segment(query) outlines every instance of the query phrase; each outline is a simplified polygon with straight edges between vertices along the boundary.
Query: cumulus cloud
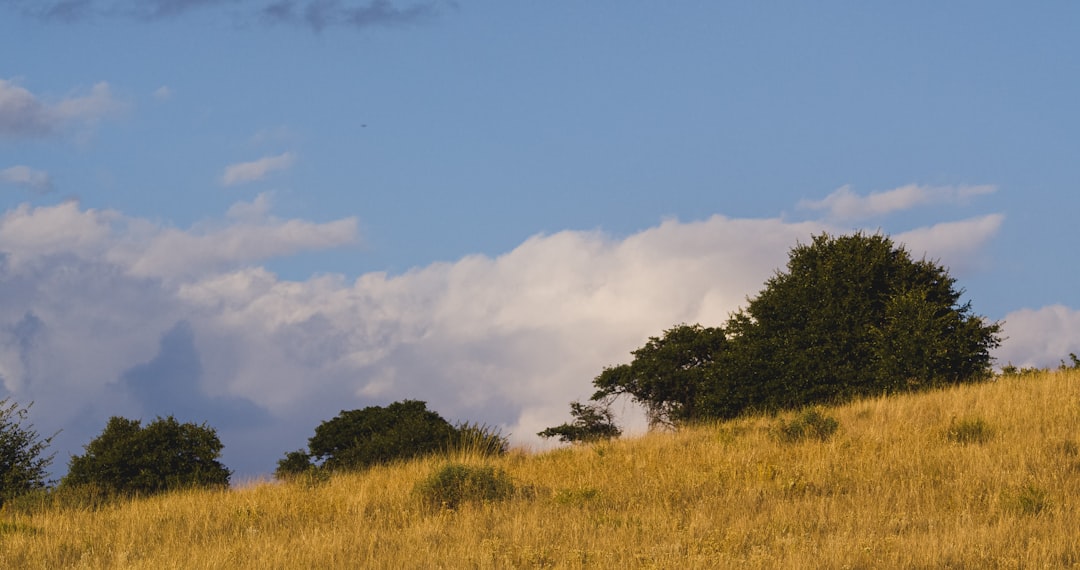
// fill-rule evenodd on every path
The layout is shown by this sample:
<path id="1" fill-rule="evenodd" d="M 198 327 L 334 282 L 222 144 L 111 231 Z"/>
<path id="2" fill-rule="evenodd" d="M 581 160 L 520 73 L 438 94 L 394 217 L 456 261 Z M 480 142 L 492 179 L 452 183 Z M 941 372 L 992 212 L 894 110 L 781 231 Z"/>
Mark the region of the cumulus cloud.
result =
<path id="1" fill-rule="evenodd" d="M 965 220 L 941 223 L 896 234 L 893 238 L 896 243 L 903 244 L 915 258 L 922 256 L 941 262 L 955 273 L 973 270 L 982 262 L 983 257 L 971 254 L 979 251 L 981 246 L 989 242 L 999 231 L 1004 222 L 1005 217 L 1001 214 L 992 214 Z"/>
<path id="2" fill-rule="evenodd" d="M 261 194 L 252 203 L 240 202 L 232 207 L 224 222 L 205 222 L 184 230 L 158 225 L 142 219 L 127 217 L 113 210 L 80 209 L 78 202 L 70 201 L 54 206 L 33 208 L 25 204 L 7 212 L 0 220 L 0 252 L 5 253 L 8 267 L 16 268 L 45 256 L 67 253 L 111 263 L 133 276 L 176 280 L 213 271 L 227 270 L 271 258 L 291 255 L 301 252 L 353 245 L 358 242 L 357 220 L 353 217 L 321 223 L 295 219 L 281 220 L 269 214 L 269 197 Z"/>
<path id="3" fill-rule="evenodd" d="M 906 185 L 892 190 L 871 193 L 865 196 L 858 195 L 848 186 L 843 186 L 821 200 L 803 200 L 797 205 L 800 209 L 825 212 L 828 218 L 834 220 L 860 220 L 882 216 L 892 213 L 930 204 L 965 203 L 973 197 L 992 193 L 996 191 L 996 187 L 988 185 L 974 186 L 934 186 Z"/>
<path id="4" fill-rule="evenodd" d="M 785 261 L 789 247 L 831 227 L 818 222 L 791 223 L 778 219 L 734 219 L 721 216 L 690 222 L 671 220 L 621 239 L 596 231 L 570 231 L 534 236 L 509 252 L 493 257 L 478 255 L 417 268 L 401 275 L 369 273 L 352 280 L 333 274 L 286 282 L 253 262 L 263 258 L 355 242 L 355 220 L 321 223 L 273 218 L 267 196 L 235 205 L 222 220 L 180 230 L 113 211 L 83 209 L 73 202 L 42 208 L 21 206 L 0 217 L 0 375 L 0 392 L 35 401 L 35 423 L 43 432 L 61 428 L 60 454 L 75 450 L 99 432 L 109 414 L 136 417 L 176 412 L 214 420 L 226 446 L 225 460 L 241 474 L 267 473 L 286 451 L 302 447 L 316 425 L 341 411 L 408 398 L 423 399 L 448 419 L 480 421 L 500 426 L 519 444 L 542 445 L 535 432 L 566 420 L 568 401 L 589 397 L 591 380 L 604 366 L 623 362 L 649 337 L 678 322 L 721 323 Z M 939 231 L 912 232 L 931 255 L 972 255 L 986 246 L 992 224 L 970 222 Z"/>
<path id="5" fill-rule="evenodd" d="M 109 85 L 104 82 L 94 85 L 86 95 L 68 97 L 52 102 L 46 101 L 12 81 L 0 79 L 0 136 L 14 138 L 44 136 L 54 134 L 69 126 L 93 124 L 100 119 L 117 111 L 123 105 L 112 95 Z"/>
<path id="6" fill-rule="evenodd" d="M 411 4 L 399 7 L 388 0 L 374 0 L 365 4 L 348 3 L 335 0 L 280 0 L 264 6 L 261 13 L 266 21 L 304 24 L 317 32 L 329 26 L 345 26 L 357 28 L 364 28 L 376 25 L 391 25 L 411 23 L 435 14 L 439 8 L 440 2 L 428 2 Z"/>
<path id="7" fill-rule="evenodd" d="M 255 161 L 239 163 L 228 166 L 221 178 L 221 183 L 226 186 L 232 186 L 260 180 L 273 172 L 286 170 L 292 166 L 295 161 L 295 155 L 289 151 L 279 155 L 264 157 Z"/>
<path id="8" fill-rule="evenodd" d="M 53 184 L 51 178 L 47 172 L 33 169 L 24 165 L 16 165 L 0 171 L 0 182 L 18 186 L 39 194 L 49 193 L 53 188 Z"/>
<path id="9" fill-rule="evenodd" d="M 1068 353 L 1080 354 L 1080 310 L 1060 305 L 1052 305 L 1038 309 L 1023 309 L 1011 312 L 1004 317 L 1004 334 L 1007 338 L 995 353 L 999 366 L 1010 363 L 1019 367 L 1054 367 L 1064 360 L 1068 362 Z"/>
<path id="10" fill-rule="evenodd" d="M 224 15 L 235 20 L 304 25 L 316 31 L 332 26 L 362 28 L 410 23 L 435 15 L 443 5 L 455 5 L 450 0 L 435 0 L 410 2 L 385 0 L 353 1 L 339 0 L 0 0 L 0 6 L 6 5 L 24 15 L 50 21 L 75 22 L 92 18 L 126 18 L 147 21 L 153 21 L 178 17 L 197 10 L 220 9 Z"/>

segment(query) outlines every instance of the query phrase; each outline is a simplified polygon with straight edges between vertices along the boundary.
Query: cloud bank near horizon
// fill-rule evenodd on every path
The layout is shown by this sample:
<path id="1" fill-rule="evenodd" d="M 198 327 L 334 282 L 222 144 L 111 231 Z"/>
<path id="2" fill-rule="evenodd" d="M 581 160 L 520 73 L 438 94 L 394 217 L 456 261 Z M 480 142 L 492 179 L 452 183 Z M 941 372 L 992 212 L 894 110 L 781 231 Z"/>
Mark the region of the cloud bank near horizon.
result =
<path id="1" fill-rule="evenodd" d="M 975 197 L 994 193 L 998 188 L 990 185 L 966 186 L 939 186 L 907 185 L 902 187 L 861 196 L 854 192 L 850 186 L 843 186 L 820 200 L 803 200 L 798 205 L 799 210 L 824 211 L 828 219 L 836 221 L 854 220 L 856 221 L 879 217 L 925 205 L 938 204 L 965 204 Z"/>
<path id="2" fill-rule="evenodd" d="M 98 82 L 84 95 L 69 96 L 52 101 L 35 94 L 11 80 L 0 79 L 0 136 L 13 139 L 50 136 L 72 126 L 91 126 L 101 119 L 118 112 L 124 105 L 113 95 L 108 82 Z"/>
<path id="3" fill-rule="evenodd" d="M 568 401 L 589 396 L 591 380 L 604 366 L 622 362 L 648 338 L 679 322 L 721 323 L 786 262 L 788 248 L 822 231 L 836 231 L 825 223 L 716 217 L 690 222 L 671 220 L 621 239 L 596 231 L 567 231 L 533 236 L 511 251 L 495 257 L 476 255 L 417 268 L 400 275 L 370 272 L 350 281 L 339 275 L 319 275 L 303 281 L 284 281 L 258 264 L 264 259 L 313 250 L 353 246 L 359 241 L 354 218 L 322 222 L 274 218 L 268 197 L 234 205 L 224 218 L 181 230 L 116 212 L 84 209 L 74 202 L 35 208 L 20 206 L 0 216 L 0 350 L 0 394 L 35 402 L 33 421 L 42 432 L 62 428 L 60 462 L 98 433 L 109 415 L 149 418 L 168 414 L 217 426 L 226 446 L 225 461 L 242 475 L 268 473 L 285 452 L 304 446 L 316 425 L 341 411 L 408 398 L 424 399 L 445 418 L 501 426 L 517 444 L 540 445 L 535 432 L 566 420 Z M 892 236 L 917 254 L 923 250 L 949 266 L 979 253 L 996 233 L 1002 217 L 994 215 L 940 224 Z M 1033 313 L 1024 329 L 1038 347 L 1041 319 L 1080 320 L 1079 313 L 1063 307 L 1052 314 Z M 1019 345 L 1012 354 L 1038 359 L 1047 356 Z"/>
<path id="4" fill-rule="evenodd" d="M 151 22 L 177 18 L 194 12 L 217 9 L 234 23 L 288 24 L 305 26 L 317 32 L 330 27 L 346 27 L 356 29 L 410 24 L 435 16 L 445 7 L 456 7 L 451 0 L 406 1 L 375 0 L 83 0 L 0 0 L 0 7 L 6 6 L 25 16 L 45 21 L 70 23 L 99 18 L 120 18 Z"/>

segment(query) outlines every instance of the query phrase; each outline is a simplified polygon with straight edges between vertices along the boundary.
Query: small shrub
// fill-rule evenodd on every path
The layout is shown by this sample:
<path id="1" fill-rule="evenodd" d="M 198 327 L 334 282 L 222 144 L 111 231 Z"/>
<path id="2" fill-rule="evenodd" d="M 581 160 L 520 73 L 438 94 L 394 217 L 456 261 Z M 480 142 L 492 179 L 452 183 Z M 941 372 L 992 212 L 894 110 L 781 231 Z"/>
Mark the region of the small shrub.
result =
<path id="1" fill-rule="evenodd" d="M 145 426 L 140 421 L 112 416 L 101 434 L 84 447 L 85 454 L 71 457 L 68 474 L 61 480 L 61 487 L 98 486 L 112 494 L 129 495 L 144 495 L 186 488 L 222 488 L 228 486 L 231 472 L 218 460 L 223 446 L 215 430 L 205 424 L 181 423 L 172 416 L 159 417 Z"/>
<path id="2" fill-rule="evenodd" d="M 987 442 L 994 437 L 994 429 L 985 421 L 980 418 L 969 418 L 957 420 L 953 418 L 946 433 L 946 437 L 949 441 L 963 445 L 970 444 L 982 444 Z"/>
<path id="3" fill-rule="evenodd" d="M 508 439 L 504 436 L 498 428 L 482 424 L 466 422 L 455 426 L 455 432 L 450 444 L 450 452 L 465 455 L 497 456 L 503 455 L 508 451 L 509 445 Z"/>
<path id="4" fill-rule="evenodd" d="M 23 407 L 5 398 L 0 400 L 0 504 L 24 494 L 44 489 L 50 484 L 46 481 L 47 469 L 53 459 L 52 455 L 45 452 L 53 437 L 41 438 L 26 420 L 30 406 Z"/>
<path id="5" fill-rule="evenodd" d="M 815 439 L 821 441 L 826 441 L 838 430 L 839 422 L 834 418 L 826 415 L 817 409 L 808 409 L 803 411 L 790 422 L 781 422 L 773 432 L 780 441 L 792 443 L 810 439 Z"/>
<path id="6" fill-rule="evenodd" d="M 472 466 L 454 463 L 446 465 L 418 484 L 416 490 L 426 504 L 435 508 L 455 509 L 465 502 L 480 502 L 505 500 L 514 494 L 514 486 L 509 476 L 505 471 L 489 466 Z"/>
<path id="7" fill-rule="evenodd" d="M 621 435 L 621 429 L 614 423 L 614 415 L 610 408 L 610 403 L 583 404 L 576 401 L 570 403 L 573 421 L 557 426 L 547 428 L 536 435 L 545 438 L 558 437 L 559 441 L 566 443 L 590 443 L 617 438 Z"/>
<path id="8" fill-rule="evenodd" d="M 92 512 L 117 503 L 122 498 L 118 494 L 96 484 L 85 484 L 74 486 L 67 486 L 63 485 L 53 488 L 37 490 L 19 496 L 4 505 L 4 510 L 27 515 L 31 515 L 52 510 L 67 511 L 83 511 Z"/>
<path id="9" fill-rule="evenodd" d="M 599 490 L 591 487 L 574 489 L 561 489 L 557 491 L 554 497 L 555 502 L 563 505 L 582 506 L 597 499 L 600 495 Z"/>
<path id="10" fill-rule="evenodd" d="M 1029 483 L 1023 487 L 1005 496 L 1004 500 L 1006 508 L 1020 514 L 1025 515 L 1037 516 L 1046 511 L 1051 505 L 1048 491 Z"/>

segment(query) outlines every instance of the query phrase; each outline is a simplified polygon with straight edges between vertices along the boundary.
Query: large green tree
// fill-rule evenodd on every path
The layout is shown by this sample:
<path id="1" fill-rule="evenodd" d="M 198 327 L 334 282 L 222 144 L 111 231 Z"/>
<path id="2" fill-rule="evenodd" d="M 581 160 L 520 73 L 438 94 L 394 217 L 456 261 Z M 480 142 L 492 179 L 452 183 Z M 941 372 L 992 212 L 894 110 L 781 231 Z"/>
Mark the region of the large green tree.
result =
<path id="1" fill-rule="evenodd" d="M 696 418 L 698 414 L 697 405 L 703 389 L 714 381 L 716 361 L 725 350 L 727 342 L 723 329 L 681 324 L 665 331 L 662 337 L 650 337 L 644 346 L 631 352 L 634 357 L 631 363 L 607 368 L 593 381 L 597 391 L 591 399 L 598 401 L 627 394 L 645 407 L 650 424 L 670 426 Z"/>
<path id="2" fill-rule="evenodd" d="M 749 409 L 771 410 L 844 400 L 854 397 L 924 388 L 985 378 L 990 374 L 990 351 L 1000 343 L 1000 325 L 972 313 L 970 302 L 960 302 L 963 293 L 945 267 L 925 259 L 917 260 L 885 235 L 857 233 L 838 237 L 823 234 L 791 250 L 786 271 L 776 273 L 746 308 L 732 315 L 725 329 L 729 343 L 720 361 L 719 374 L 699 402 L 710 416 L 731 417 Z"/>
<path id="3" fill-rule="evenodd" d="M 116 494 L 150 494 L 180 488 L 227 486 L 231 473 L 218 460 L 223 447 L 214 429 L 204 424 L 182 423 L 171 416 L 156 419 L 143 427 L 140 420 L 131 420 L 121 417 L 111 417 L 101 434 L 85 446 L 85 453 L 71 458 L 68 473 L 60 483 L 64 486 L 94 485 Z"/>
<path id="4" fill-rule="evenodd" d="M 434 411 L 428 410 L 425 402 L 416 400 L 404 400 L 385 406 L 372 406 L 357 410 L 343 411 L 337 416 L 320 424 L 308 442 L 308 449 L 289 452 L 279 463 L 274 475 L 284 478 L 304 473 L 314 468 L 329 471 L 363 469 L 374 465 L 426 455 L 456 447 L 484 453 L 500 454 L 506 451 L 506 440 L 497 432 L 486 427 L 468 423 L 454 426 Z"/>
<path id="5" fill-rule="evenodd" d="M 0 401 L 0 505 L 17 496 L 46 486 L 46 471 L 54 456 L 45 454 L 45 450 L 51 442 L 51 437 L 41 438 L 31 425 L 25 423 L 29 408 L 21 407 L 15 402 L 4 399 Z"/>
<path id="6" fill-rule="evenodd" d="M 608 403 L 584 404 L 575 401 L 570 403 L 572 421 L 561 425 L 547 428 L 536 435 L 545 438 L 557 437 L 562 443 L 587 443 L 615 438 L 621 436 L 621 430 L 614 421 L 614 415 Z"/>
<path id="7" fill-rule="evenodd" d="M 808 244 L 799 244 L 790 251 L 786 271 L 778 271 L 744 309 L 733 314 L 724 327 L 710 328 L 684 324 L 673 327 L 633 352 L 632 362 L 607 368 L 594 380 L 596 402 L 627 395 L 644 406 L 652 424 L 673 425 L 702 419 L 734 417 L 752 410 L 770 411 L 845 400 L 854 397 L 912 390 L 988 378 L 991 364 L 990 351 L 1000 344 L 1001 324 L 976 316 L 944 266 L 925 259 L 917 260 L 885 235 L 859 233 L 840 236 L 818 235 Z M 559 436 L 574 423 L 543 431 Z"/>

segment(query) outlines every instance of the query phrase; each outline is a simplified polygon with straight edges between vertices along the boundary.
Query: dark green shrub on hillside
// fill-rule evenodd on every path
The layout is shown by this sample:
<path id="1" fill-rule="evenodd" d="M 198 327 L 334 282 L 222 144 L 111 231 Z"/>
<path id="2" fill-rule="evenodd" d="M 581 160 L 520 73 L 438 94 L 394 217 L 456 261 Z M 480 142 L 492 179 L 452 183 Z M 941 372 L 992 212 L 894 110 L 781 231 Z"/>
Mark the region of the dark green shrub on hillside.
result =
<path id="1" fill-rule="evenodd" d="M 498 429 L 484 424 L 465 422 L 455 426 L 455 431 L 450 443 L 449 451 L 470 454 L 477 454 L 487 456 L 503 455 L 509 450 L 509 442 Z"/>
<path id="2" fill-rule="evenodd" d="M 571 408 L 572 422 L 548 428 L 538 433 L 543 438 L 558 437 L 560 442 L 569 443 L 586 443 L 615 438 L 621 436 L 621 430 L 614 422 L 613 414 L 608 405 L 601 404 L 587 405 L 572 401 Z"/>
<path id="3" fill-rule="evenodd" d="M 465 423 L 455 427 L 435 412 L 427 409 L 425 401 L 405 400 L 384 407 L 372 406 L 359 410 L 343 411 L 336 417 L 317 426 L 314 435 L 309 439 L 307 452 L 301 451 L 290 452 L 278 464 L 277 477 L 283 478 L 302 473 L 313 467 L 326 472 L 341 470 L 356 470 L 400 460 L 404 460 L 440 452 L 463 451 L 494 455 L 505 453 L 508 446 L 506 439 L 498 431 L 483 425 Z"/>
<path id="4" fill-rule="evenodd" d="M 651 424 L 673 426 L 692 421 L 732 418 L 751 411 L 775 411 L 844 401 L 850 398 L 916 390 L 990 378 L 991 350 L 1000 344 L 1000 323 L 992 323 L 973 313 L 969 302 L 961 302 L 962 291 L 945 268 L 929 260 L 914 260 L 906 249 L 882 235 L 855 234 L 836 237 L 823 234 L 790 250 L 786 271 L 778 271 L 744 309 L 733 314 L 723 328 L 706 328 L 699 325 L 678 325 L 634 352 L 632 363 L 606 368 L 592 383 L 598 389 L 592 400 L 603 401 L 626 394 L 645 407 Z"/>
<path id="5" fill-rule="evenodd" d="M 218 460 L 223 447 L 214 429 L 204 424 L 182 423 L 170 416 L 156 419 L 144 427 L 139 420 L 130 420 L 120 417 L 111 417 L 101 435 L 85 446 L 85 454 L 71 457 L 68 474 L 61 481 L 61 487 L 91 485 L 99 487 L 105 493 L 126 495 L 135 494 L 151 494 L 170 490 L 197 487 L 223 487 L 228 485 L 231 473 Z"/>
<path id="6" fill-rule="evenodd" d="M 446 449 L 454 435 L 454 427 L 435 412 L 428 410 L 424 401 L 406 400 L 385 407 L 373 406 L 359 410 L 343 411 L 336 417 L 317 426 L 313 437 L 309 439 L 309 452 L 312 458 L 328 470 L 347 469 L 357 469 L 401 459 L 406 459 Z"/>
<path id="7" fill-rule="evenodd" d="M 597 390 L 591 400 L 600 401 L 626 394 L 645 407 L 650 424 L 672 427 L 679 423 L 695 419 L 700 416 L 698 404 L 702 391 L 715 381 L 716 362 L 727 348 L 726 334 L 719 328 L 708 328 L 697 325 L 680 324 L 664 332 L 663 337 L 651 337 L 644 346 L 632 352 L 634 358 L 631 363 L 605 369 L 593 382 Z"/>
<path id="8" fill-rule="evenodd" d="M 720 363 L 719 380 L 711 385 L 702 405 L 717 417 L 731 417 L 748 408 L 787 409 L 877 394 L 912 390 L 986 378 L 990 373 L 990 350 L 999 345 L 1000 323 L 988 323 L 972 313 L 970 303 L 960 303 L 961 292 L 944 267 L 926 260 L 915 261 L 905 249 L 884 236 L 858 233 L 844 237 L 815 236 L 812 243 L 791 249 L 786 272 L 780 272 L 766 282 L 765 289 L 741 311 L 732 316 L 726 328 L 730 343 Z"/>
<path id="9" fill-rule="evenodd" d="M 839 429 L 839 423 L 836 419 L 826 415 L 817 409 L 807 409 L 800 413 L 790 422 L 780 422 L 774 433 L 780 441 L 791 443 L 811 439 L 826 441 Z"/>
<path id="10" fill-rule="evenodd" d="M 54 456 L 45 454 L 45 450 L 53 438 L 40 438 L 32 426 L 24 423 L 28 413 L 28 407 L 24 408 L 4 398 L 0 403 L 0 505 L 20 495 L 46 488 L 46 471 Z"/>
<path id="11" fill-rule="evenodd" d="M 961 444 L 980 444 L 985 443 L 991 440 L 995 433 L 993 427 L 984 420 L 980 418 L 966 418 L 960 419 L 954 418 L 950 421 L 950 425 L 946 432 L 946 438 L 950 441 Z"/>
<path id="12" fill-rule="evenodd" d="M 428 507 L 454 509 L 466 502 L 483 502 L 503 500 L 509 498 L 513 495 L 515 488 L 509 476 L 505 471 L 489 466 L 473 466 L 461 464 L 447 464 L 417 485 L 416 491 Z"/>
<path id="13" fill-rule="evenodd" d="M 278 461 L 277 467 L 274 473 L 275 477 L 282 480 L 287 480 L 306 475 L 316 470 L 316 466 L 312 462 L 310 456 L 302 450 L 297 450 L 286 454 L 284 458 Z"/>

